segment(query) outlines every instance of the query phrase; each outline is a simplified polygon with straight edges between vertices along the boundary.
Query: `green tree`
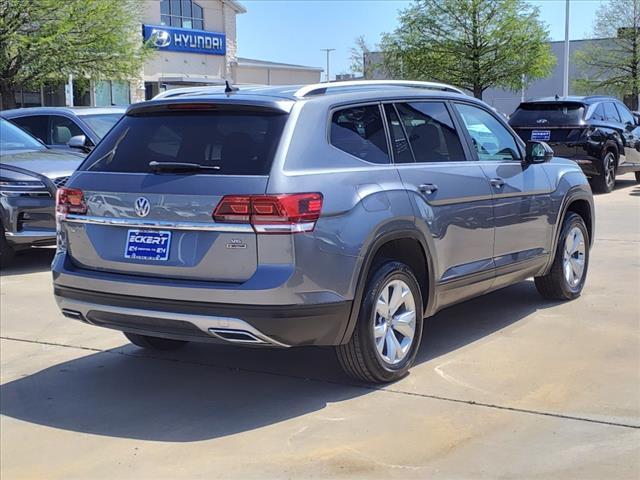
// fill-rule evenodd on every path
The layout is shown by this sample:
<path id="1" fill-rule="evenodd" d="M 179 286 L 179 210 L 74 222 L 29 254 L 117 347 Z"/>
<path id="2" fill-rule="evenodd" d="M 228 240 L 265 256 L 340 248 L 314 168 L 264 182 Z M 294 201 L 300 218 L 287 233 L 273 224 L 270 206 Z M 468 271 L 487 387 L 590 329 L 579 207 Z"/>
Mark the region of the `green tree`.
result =
<path id="1" fill-rule="evenodd" d="M 530 6 L 522 0 L 416 0 L 411 6 L 400 13 L 399 26 L 394 32 L 383 36 L 382 47 L 385 69 L 395 77 L 451 83 L 473 92 L 475 97 L 480 98 L 488 87 L 499 87 L 514 90 L 522 88 L 524 79 L 528 82 L 549 75 L 555 63 L 555 58 L 550 49 L 548 32 L 545 25 L 540 21 L 538 9 Z"/>
<path id="2" fill-rule="evenodd" d="M 355 45 L 350 50 L 350 60 L 351 62 L 350 69 L 352 73 L 361 73 L 367 79 L 368 67 L 365 62 L 365 56 L 370 53 L 370 49 L 363 34 L 355 38 Z"/>
<path id="3" fill-rule="evenodd" d="M 0 0 L 0 94 L 4 108 L 15 107 L 15 92 L 21 86 L 37 88 L 47 82 L 66 80 L 70 74 L 80 78 L 101 78 L 124 79 L 138 76 L 149 47 L 142 45 L 140 15 L 141 2 L 134 0 Z"/>
<path id="4" fill-rule="evenodd" d="M 593 38 L 605 38 L 609 40 L 602 42 L 594 42 L 581 51 L 576 52 L 575 56 L 576 62 L 581 71 L 585 72 L 585 77 L 575 81 L 576 88 L 585 93 L 601 92 L 619 95 L 624 97 L 627 104 L 633 109 L 638 109 L 638 96 L 640 92 L 640 0 L 611 0 L 606 4 L 602 5 L 597 12 L 593 30 Z"/>

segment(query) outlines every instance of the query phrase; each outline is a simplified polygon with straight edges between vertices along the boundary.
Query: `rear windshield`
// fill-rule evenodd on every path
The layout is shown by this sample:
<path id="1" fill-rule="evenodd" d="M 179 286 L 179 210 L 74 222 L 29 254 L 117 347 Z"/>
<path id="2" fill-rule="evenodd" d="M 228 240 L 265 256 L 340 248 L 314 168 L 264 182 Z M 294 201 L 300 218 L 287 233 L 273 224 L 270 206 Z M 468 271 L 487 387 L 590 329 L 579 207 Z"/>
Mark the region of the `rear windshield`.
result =
<path id="1" fill-rule="evenodd" d="M 216 169 L 201 170 L 202 174 L 233 175 L 265 175 L 269 172 L 274 155 L 287 115 L 247 111 L 221 111 L 217 112 L 176 112 L 137 116 L 127 116 L 113 128 L 86 159 L 80 170 L 107 172 L 144 173 L 153 171 L 148 162 L 176 162 L 196 164 Z"/>
<path id="2" fill-rule="evenodd" d="M 579 103 L 567 102 L 555 102 L 553 103 L 527 103 L 521 104 L 515 112 L 511 115 L 509 123 L 513 126 L 535 126 L 537 127 L 570 125 L 579 124 L 584 115 L 584 105 Z"/>

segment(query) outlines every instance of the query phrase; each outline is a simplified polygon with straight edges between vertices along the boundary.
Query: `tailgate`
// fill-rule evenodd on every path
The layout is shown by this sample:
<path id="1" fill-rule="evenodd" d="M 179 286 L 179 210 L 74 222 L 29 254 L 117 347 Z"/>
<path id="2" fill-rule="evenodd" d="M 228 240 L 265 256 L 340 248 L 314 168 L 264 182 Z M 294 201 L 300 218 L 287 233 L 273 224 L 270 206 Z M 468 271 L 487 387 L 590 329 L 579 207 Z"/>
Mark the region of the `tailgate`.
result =
<path id="1" fill-rule="evenodd" d="M 287 115 L 237 108 L 189 112 L 175 111 L 125 117 L 88 157 L 65 191 L 82 199 L 82 208 L 63 211 L 69 260 L 83 268 L 126 274 L 169 278 L 231 282 L 241 282 L 250 278 L 258 267 L 257 235 L 251 225 L 244 223 L 216 223 L 211 215 L 224 195 L 259 195 L 265 193 L 272 160 Z M 59 199 L 59 209 L 68 204 Z"/>

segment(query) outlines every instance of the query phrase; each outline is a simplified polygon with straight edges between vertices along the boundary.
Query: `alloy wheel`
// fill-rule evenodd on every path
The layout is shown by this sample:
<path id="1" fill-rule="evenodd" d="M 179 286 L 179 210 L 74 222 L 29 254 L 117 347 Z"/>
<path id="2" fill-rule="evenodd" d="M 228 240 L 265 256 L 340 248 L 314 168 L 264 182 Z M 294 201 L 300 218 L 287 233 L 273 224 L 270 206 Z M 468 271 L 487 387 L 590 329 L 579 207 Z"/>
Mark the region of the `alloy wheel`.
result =
<path id="1" fill-rule="evenodd" d="M 396 279 L 385 284 L 379 294 L 373 316 L 373 335 L 377 354 L 384 363 L 393 366 L 402 362 L 410 352 L 416 332 L 416 314 L 415 301 L 412 291 L 404 281 Z"/>
<path id="2" fill-rule="evenodd" d="M 615 183 L 615 159 L 614 154 L 610 152 L 606 154 L 603 164 L 606 184 L 612 189 Z"/>
<path id="3" fill-rule="evenodd" d="M 563 253 L 563 270 L 566 281 L 571 288 L 576 288 L 582 280 L 584 274 L 586 249 L 585 240 L 582 230 L 577 227 L 573 227 L 568 233 L 566 237 Z"/>

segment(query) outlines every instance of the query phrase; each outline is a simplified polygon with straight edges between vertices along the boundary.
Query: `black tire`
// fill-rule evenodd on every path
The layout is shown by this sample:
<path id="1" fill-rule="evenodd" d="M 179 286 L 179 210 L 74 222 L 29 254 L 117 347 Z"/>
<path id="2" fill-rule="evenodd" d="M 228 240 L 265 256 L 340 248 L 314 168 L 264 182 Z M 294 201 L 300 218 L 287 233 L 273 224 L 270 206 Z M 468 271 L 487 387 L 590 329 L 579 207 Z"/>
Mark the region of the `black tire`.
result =
<path id="1" fill-rule="evenodd" d="M 640 171 L 636 171 L 635 174 L 635 178 L 637 183 L 640 183 Z"/>
<path id="2" fill-rule="evenodd" d="M 388 261 L 378 266 L 370 275 L 366 284 L 356 326 L 350 340 L 347 344 L 337 346 L 336 351 L 339 362 L 346 373 L 356 379 L 371 383 L 388 383 L 399 379 L 407 374 L 414 361 L 420 345 L 423 326 L 423 303 L 420 288 L 417 280 L 410 267 L 400 262 L 394 261 Z M 375 311 L 376 302 L 383 288 L 392 280 L 400 280 L 408 286 L 413 296 L 415 308 L 415 328 L 413 340 L 403 360 L 394 365 L 387 364 L 379 355 L 376 348 L 373 327 L 376 316 Z"/>
<path id="3" fill-rule="evenodd" d="M 535 277 L 535 284 L 538 291 L 545 299 L 554 300 L 569 300 L 577 298 L 583 289 L 587 274 L 589 261 L 589 239 L 587 229 L 584 220 L 580 216 L 573 212 L 569 212 L 564 219 L 557 245 L 553 264 L 550 270 L 545 276 Z M 581 230 L 584 240 L 584 266 L 581 279 L 576 285 L 571 285 L 565 276 L 564 267 L 564 256 L 565 244 L 568 234 L 576 227 Z"/>
<path id="4" fill-rule="evenodd" d="M 122 332 L 128 340 L 135 345 L 146 349 L 166 351 L 175 350 L 182 348 L 189 342 L 187 341 L 177 340 L 143 335 L 127 332 Z"/>
<path id="5" fill-rule="evenodd" d="M 11 264 L 13 260 L 15 255 L 15 251 L 8 243 L 5 237 L 4 228 L 0 222 L 0 267 L 6 267 Z"/>
<path id="6" fill-rule="evenodd" d="M 617 161 L 615 152 L 610 149 L 603 152 L 600 162 L 595 162 L 595 166 L 598 172 L 598 175 L 591 178 L 591 185 L 594 192 L 601 193 L 610 193 L 615 188 L 616 163 Z"/>

